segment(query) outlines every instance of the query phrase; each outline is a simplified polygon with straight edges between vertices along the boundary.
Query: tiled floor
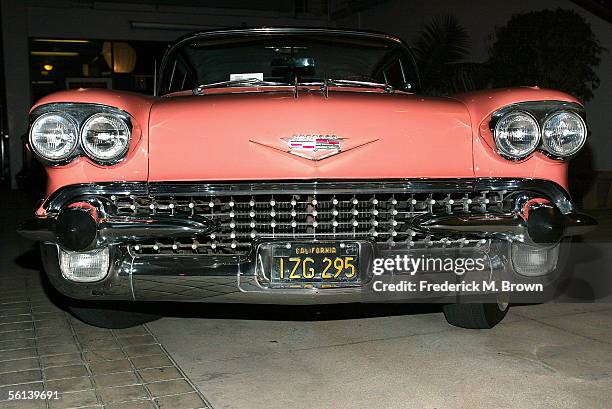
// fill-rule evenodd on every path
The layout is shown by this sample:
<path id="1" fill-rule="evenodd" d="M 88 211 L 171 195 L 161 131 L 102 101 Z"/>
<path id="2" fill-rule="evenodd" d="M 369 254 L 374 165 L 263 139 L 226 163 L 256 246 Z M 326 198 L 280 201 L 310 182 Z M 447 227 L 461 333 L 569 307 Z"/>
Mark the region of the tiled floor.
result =
<path id="1" fill-rule="evenodd" d="M 78 407 L 115 409 L 124 408 L 205 408 L 209 406 L 145 326 L 122 330 L 104 330 L 81 323 L 59 309 L 48 299 L 36 274 L 21 274 L 5 277 L 0 281 L 0 408 L 74 408 Z M 10 391 L 44 391 L 58 391 L 58 399 L 44 400 L 8 401 Z"/>
<path id="2" fill-rule="evenodd" d="M 145 325 L 123 330 L 106 330 L 83 324 L 56 306 L 49 298 L 42 281 L 40 272 L 33 268 L 22 267 L 23 264 L 38 264 L 36 252 L 32 251 L 32 244 L 19 239 L 14 235 L 15 221 L 4 213 L 0 218 L 0 226 L 6 229 L 0 237 L 0 409 L 12 408 L 86 408 L 127 409 L 206 408 L 210 406 L 151 333 Z M 8 400 L 10 391 L 17 392 L 58 391 L 58 399 Z M 22 205 L 17 196 L 6 196 L 2 198 L 19 201 L 13 206 Z"/>

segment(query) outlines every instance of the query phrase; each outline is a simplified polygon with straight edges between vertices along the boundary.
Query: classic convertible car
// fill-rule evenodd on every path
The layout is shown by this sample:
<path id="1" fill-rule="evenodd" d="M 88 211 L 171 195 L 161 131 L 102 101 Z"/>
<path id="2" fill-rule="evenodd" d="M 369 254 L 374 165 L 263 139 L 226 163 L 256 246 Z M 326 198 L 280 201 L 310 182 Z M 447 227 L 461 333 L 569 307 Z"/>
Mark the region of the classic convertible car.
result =
<path id="1" fill-rule="evenodd" d="M 594 225 L 595 220 L 576 212 L 568 192 L 567 161 L 584 146 L 587 136 L 583 105 L 569 94 L 532 87 L 488 90 L 446 98 L 421 95 L 418 73 L 411 51 L 400 39 L 386 34 L 328 29 L 266 28 L 198 32 L 181 38 L 169 48 L 163 60 L 153 97 L 115 91 L 83 89 L 54 93 L 37 102 L 32 109 L 27 146 L 46 167 L 48 191 L 32 219 L 21 225 L 20 233 L 41 242 L 42 259 L 51 284 L 70 299 L 71 312 L 85 321 L 107 327 L 127 326 L 149 318 L 145 313 L 122 310 L 119 301 L 176 301 L 293 304 L 386 301 L 375 282 L 393 283 L 406 277 L 446 281 L 444 270 L 404 275 L 398 270 L 374 271 L 374 260 L 438 257 L 485 259 L 479 276 L 486 282 L 501 279 L 514 283 L 551 283 L 556 276 L 564 242 Z M 469 328 L 489 328 L 501 321 L 508 309 L 508 293 L 488 287 L 481 298 L 464 297 L 463 292 L 404 294 L 406 298 L 440 300 L 448 323 Z M 450 278 L 453 282 L 468 277 L 455 271 Z"/>

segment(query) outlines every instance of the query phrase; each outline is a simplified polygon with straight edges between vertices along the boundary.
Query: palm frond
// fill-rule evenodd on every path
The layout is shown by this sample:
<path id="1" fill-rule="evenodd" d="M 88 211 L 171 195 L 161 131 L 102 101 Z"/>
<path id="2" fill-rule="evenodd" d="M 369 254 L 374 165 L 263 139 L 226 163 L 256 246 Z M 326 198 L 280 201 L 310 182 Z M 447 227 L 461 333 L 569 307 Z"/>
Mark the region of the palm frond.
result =
<path id="1" fill-rule="evenodd" d="M 461 25 L 455 16 L 451 15 L 441 15 L 433 18 L 430 24 L 425 27 L 415 44 L 415 49 L 417 57 L 423 62 L 434 61 L 439 64 L 454 63 L 461 61 L 470 54 L 471 41 L 466 29 Z"/>
<path id="2" fill-rule="evenodd" d="M 421 76 L 422 84 L 424 89 L 436 94 L 443 94 L 451 92 L 461 92 L 474 88 L 474 81 L 471 75 L 475 68 L 473 64 L 463 63 L 464 59 L 468 57 L 470 53 L 471 41 L 467 31 L 453 15 L 441 15 L 433 18 L 431 22 L 425 27 L 416 41 L 414 49 Z"/>

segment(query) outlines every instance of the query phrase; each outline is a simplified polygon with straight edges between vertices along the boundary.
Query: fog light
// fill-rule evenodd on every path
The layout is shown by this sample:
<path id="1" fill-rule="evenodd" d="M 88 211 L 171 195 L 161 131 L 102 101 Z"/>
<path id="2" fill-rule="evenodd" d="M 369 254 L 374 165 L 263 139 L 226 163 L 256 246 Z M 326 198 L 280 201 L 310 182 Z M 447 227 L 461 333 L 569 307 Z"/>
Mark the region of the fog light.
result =
<path id="1" fill-rule="evenodd" d="M 108 274 L 109 266 L 109 248 L 103 248 L 85 252 L 71 252 L 60 249 L 60 268 L 63 276 L 70 281 L 79 282 L 93 282 L 102 280 Z"/>
<path id="2" fill-rule="evenodd" d="M 515 271 L 519 274 L 526 276 L 539 276 L 547 274 L 551 272 L 556 268 L 559 254 L 560 245 L 558 243 L 556 246 L 548 248 L 535 248 L 527 245 L 514 243 L 512 246 L 512 259 Z"/>

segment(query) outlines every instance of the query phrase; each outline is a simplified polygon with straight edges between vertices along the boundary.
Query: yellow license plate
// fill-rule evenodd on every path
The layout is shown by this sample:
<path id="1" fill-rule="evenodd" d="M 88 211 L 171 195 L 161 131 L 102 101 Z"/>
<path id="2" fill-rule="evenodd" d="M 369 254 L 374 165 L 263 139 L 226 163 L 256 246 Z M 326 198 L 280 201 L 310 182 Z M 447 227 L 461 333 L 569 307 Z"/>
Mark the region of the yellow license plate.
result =
<path id="1" fill-rule="evenodd" d="M 272 265 L 270 279 L 273 286 L 289 288 L 294 287 L 299 288 L 318 287 L 323 288 L 327 287 L 354 286 L 360 282 L 359 257 L 359 244 L 352 242 L 331 242 L 329 243 L 280 243 L 272 245 Z"/>

